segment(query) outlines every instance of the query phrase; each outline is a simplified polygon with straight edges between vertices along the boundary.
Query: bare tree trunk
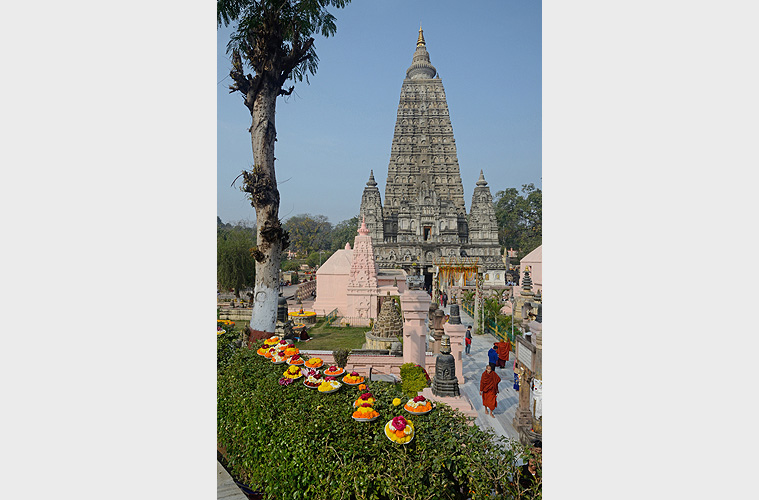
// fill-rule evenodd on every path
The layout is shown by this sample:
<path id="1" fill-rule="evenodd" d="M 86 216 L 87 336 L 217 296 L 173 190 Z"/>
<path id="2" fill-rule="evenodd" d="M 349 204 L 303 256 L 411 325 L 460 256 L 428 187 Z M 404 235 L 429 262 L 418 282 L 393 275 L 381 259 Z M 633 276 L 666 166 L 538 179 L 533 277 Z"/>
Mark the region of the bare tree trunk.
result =
<path id="1" fill-rule="evenodd" d="M 274 164 L 274 147 L 276 135 L 275 124 L 276 99 L 279 91 L 278 87 L 270 86 L 262 89 L 256 96 L 252 111 L 251 135 L 254 163 L 253 171 L 244 173 L 245 181 L 244 190 L 250 194 L 251 203 L 256 210 L 257 224 L 257 246 L 253 251 L 256 263 L 255 289 L 250 328 L 260 332 L 273 333 L 275 328 L 279 281 L 280 258 L 283 245 L 283 234 L 278 215 L 280 199 L 277 187 Z"/>

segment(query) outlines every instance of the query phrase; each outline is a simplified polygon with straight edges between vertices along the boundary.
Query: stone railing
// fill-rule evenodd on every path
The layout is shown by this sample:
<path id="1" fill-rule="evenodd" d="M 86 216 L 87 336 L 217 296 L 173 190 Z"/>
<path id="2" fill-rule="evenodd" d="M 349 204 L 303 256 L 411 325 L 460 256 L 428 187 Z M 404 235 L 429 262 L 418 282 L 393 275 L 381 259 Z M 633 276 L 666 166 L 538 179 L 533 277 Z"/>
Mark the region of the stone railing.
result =
<path id="1" fill-rule="evenodd" d="M 299 285 L 295 295 L 296 298 L 302 301 L 308 298 L 315 292 L 316 288 L 316 280 L 308 281 L 303 283 Z"/>
<path id="2" fill-rule="evenodd" d="M 356 327 L 369 327 L 371 319 L 362 317 L 350 317 L 344 316 L 335 319 L 337 320 L 332 323 L 333 326 L 338 326 L 343 327 L 347 326 Z M 338 323 L 339 324 L 335 325 L 336 321 Z"/>
<path id="3" fill-rule="evenodd" d="M 221 308 L 219 312 L 219 319 L 225 319 L 234 321 L 251 320 L 252 308 Z"/>

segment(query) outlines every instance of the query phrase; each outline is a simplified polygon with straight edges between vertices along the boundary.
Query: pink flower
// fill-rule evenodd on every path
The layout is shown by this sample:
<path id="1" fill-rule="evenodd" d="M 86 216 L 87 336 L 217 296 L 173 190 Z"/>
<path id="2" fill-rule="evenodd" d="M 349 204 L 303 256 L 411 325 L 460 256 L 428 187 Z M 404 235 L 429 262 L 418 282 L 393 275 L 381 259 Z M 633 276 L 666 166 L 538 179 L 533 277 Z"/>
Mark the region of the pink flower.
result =
<path id="1" fill-rule="evenodd" d="M 371 407 L 371 404 L 369 403 L 362 403 L 361 406 L 364 407 Z"/>
<path id="2" fill-rule="evenodd" d="M 406 426 L 406 421 L 404 417 L 402 416 L 398 416 L 392 419 L 392 423 L 393 427 L 397 430 L 404 430 Z"/>
<path id="3" fill-rule="evenodd" d="M 415 402 L 420 402 L 425 401 L 425 398 L 422 396 L 417 396 L 413 398 L 414 403 Z"/>
<path id="4" fill-rule="evenodd" d="M 349 374 L 353 377 L 357 377 L 359 376 L 358 372 L 354 372 L 356 371 L 352 372 Z"/>
<path id="5" fill-rule="evenodd" d="M 370 398 L 373 397 L 372 393 L 367 392 L 367 393 L 362 394 L 359 399 L 366 400 Z"/>
<path id="6" fill-rule="evenodd" d="M 335 377 L 326 376 L 324 380 L 327 381 L 332 381 L 336 380 Z"/>

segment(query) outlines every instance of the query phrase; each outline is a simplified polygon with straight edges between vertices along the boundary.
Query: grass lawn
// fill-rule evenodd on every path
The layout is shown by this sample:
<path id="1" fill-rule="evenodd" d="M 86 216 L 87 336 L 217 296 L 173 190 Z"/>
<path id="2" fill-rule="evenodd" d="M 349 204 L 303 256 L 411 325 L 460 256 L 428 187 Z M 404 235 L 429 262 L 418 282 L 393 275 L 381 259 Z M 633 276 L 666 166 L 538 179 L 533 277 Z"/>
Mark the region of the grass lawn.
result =
<path id="1" fill-rule="evenodd" d="M 320 318 L 315 325 L 308 329 L 308 333 L 312 340 L 302 343 L 296 343 L 299 349 L 312 350 L 333 350 L 341 348 L 352 349 L 360 349 L 365 342 L 365 332 L 370 329 L 366 327 L 327 327 L 323 318 Z M 235 321 L 236 331 L 242 331 L 250 322 L 246 320 L 239 320 Z"/>
<path id="2" fill-rule="evenodd" d="M 297 343 L 298 348 L 306 350 L 333 350 L 341 348 L 352 349 L 360 349 L 365 342 L 365 332 L 370 329 L 367 327 L 326 327 L 324 319 L 322 318 L 317 321 L 316 325 L 309 329 L 308 333 L 311 338 L 308 342 L 301 343 Z"/>

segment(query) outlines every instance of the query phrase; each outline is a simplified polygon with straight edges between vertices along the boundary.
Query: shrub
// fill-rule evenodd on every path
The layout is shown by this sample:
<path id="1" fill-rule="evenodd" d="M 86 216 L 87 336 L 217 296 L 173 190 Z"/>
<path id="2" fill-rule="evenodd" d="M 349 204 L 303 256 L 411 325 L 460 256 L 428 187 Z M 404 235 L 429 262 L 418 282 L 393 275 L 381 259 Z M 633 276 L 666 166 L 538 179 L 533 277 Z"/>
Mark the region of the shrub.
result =
<path id="1" fill-rule="evenodd" d="M 338 367 L 343 368 L 347 365 L 348 358 L 350 354 L 350 349 L 338 349 L 333 351 L 333 355 L 335 363 Z"/>
<path id="2" fill-rule="evenodd" d="M 263 342 L 257 342 L 252 349 L 239 349 L 218 372 L 217 428 L 219 445 L 225 449 L 229 468 L 233 476 L 263 493 L 267 499 L 362 499 L 385 500 L 401 498 L 456 499 L 520 498 L 517 486 L 510 483 L 519 472 L 520 455 L 525 450 L 518 443 L 506 441 L 467 423 L 465 416 L 443 404 L 427 415 L 411 417 L 415 428 L 415 439 L 405 446 L 392 443 L 384 436 L 383 427 L 394 416 L 406 413 L 391 404 L 393 398 L 402 396 L 398 388 L 391 383 L 371 382 L 368 388 L 377 400 L 374 406 L 381 416 L 372 423 L 358 423 L 352 419 L 352 404 L 361 392 L 346 385 L 333 394 L 323 394 L 297 383 L 282 388 L 277 382 L 285 368 L 273 364 L 254 352 Z"/>
<path id="3" fill-rule="evenodd" d="M 405 363 L 400 367 L 401 387 L 404 394 L 409 397 L 415 397 L 421 390 L 429 385 L 429 377 L 423 367 L 410 363 Z"/>
<path id="4" fill-rule="evenodd" d="M 226 333 L 217 336 L 217 368 L 218 368 L 227 363 L 233 354 L 236 348 L 236 342 L 239 338 L 239 332 L 232 326 L 225 326 Z"/>

